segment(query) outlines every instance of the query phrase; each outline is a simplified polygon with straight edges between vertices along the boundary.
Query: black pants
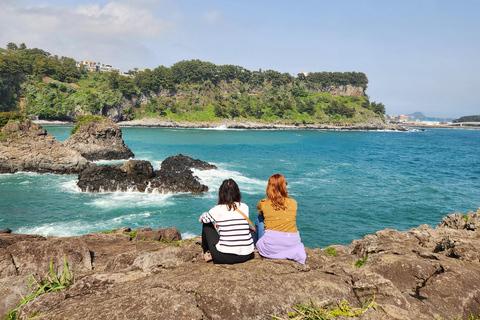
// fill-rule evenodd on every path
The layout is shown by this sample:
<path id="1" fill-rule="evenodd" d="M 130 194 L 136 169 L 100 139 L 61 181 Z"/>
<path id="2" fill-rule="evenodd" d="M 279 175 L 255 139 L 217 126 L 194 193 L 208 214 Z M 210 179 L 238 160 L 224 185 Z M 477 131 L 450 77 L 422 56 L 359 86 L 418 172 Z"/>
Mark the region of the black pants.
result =
<path id="1" fill-rule="evenodd" d="M 239 255 L 227 253 L 223 253 L 217 250 L 216 245 L 219 240 L 219 235 L 213 224 L 214 223 L 203 223 L 202 232 L 202 244 L 203 252 L 210 251 L 213 259 L 214 263 L 221 264 L 230 264 L 241 263 L 249 260 L 254 258 L 254 253 L 247 255 Z"/>

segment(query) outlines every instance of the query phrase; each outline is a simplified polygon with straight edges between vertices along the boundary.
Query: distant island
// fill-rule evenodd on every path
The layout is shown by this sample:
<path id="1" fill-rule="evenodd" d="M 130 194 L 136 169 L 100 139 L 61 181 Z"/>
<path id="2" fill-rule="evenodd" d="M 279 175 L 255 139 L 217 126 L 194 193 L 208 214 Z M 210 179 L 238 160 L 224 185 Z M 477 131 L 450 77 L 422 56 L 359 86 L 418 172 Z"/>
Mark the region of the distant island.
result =
<path id="1" fill-rule="evenodd" d="M 24 44 L 9 43 L 6 49 L 0 49 L 0 112 L 19 111 L 33 119 L 70 121 L 75 122 L 78 116 L 85 114 L 102 115 L 117 122 L 151 118 L 163 121 L 190 123 L 206 123 L 228 121 L 253 122 L 262 124 L 351 126 L 380 121 L 385 122 L 385 107 L 382 102 L 371 101 L 366 93 L 368 78 L 363 72 L 301 72 L 296 76 L 272 70 L 252 71 L 236 65 L 219 65 L 198 60 L 180 61 L 170 67 L 160 66 L 152 70 L 148 69 L 123 73 L 113 67 L 87 61 L 78 62 L 68 57 L 59 57 L 37 48 L 30 49 Z"/>

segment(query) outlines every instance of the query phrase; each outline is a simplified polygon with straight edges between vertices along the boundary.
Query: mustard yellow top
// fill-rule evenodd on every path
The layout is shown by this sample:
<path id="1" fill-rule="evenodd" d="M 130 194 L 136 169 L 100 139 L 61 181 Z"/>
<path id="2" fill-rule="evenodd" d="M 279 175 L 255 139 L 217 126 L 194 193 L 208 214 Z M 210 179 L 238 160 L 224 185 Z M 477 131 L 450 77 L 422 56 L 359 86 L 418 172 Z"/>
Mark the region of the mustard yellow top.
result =
<path id="1" fill-rule="evenodd" d="M 286 209 L 274 210 L 272 205 L 270 199 L 266 198 L 260 201 L 257 205 L 258 213 L 264 216 L 264 220 L 265 230 L 272 230 L 284 232 L 298 232 L 296 225 L 297 202 L 294 199 L 288 198 L 285 199 L 285 203 Z"/>

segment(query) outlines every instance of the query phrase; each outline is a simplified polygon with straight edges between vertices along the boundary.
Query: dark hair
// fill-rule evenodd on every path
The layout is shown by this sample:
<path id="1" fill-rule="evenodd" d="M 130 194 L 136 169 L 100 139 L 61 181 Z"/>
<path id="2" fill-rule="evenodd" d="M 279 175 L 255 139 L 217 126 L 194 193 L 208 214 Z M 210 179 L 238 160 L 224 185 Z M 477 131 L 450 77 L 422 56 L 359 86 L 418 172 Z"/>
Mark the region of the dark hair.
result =
<path id="1" fill-rule="evenodd" d="M 224 204 L 228 206 L 229 212 L 232 208 L 236 210 L 236 206 L 235 202 L 241 203 L 241 194 L 238 186 L 236 182 L 232 179 L 227 179 L 226 181 L 225 179 L 219 189 L 219 198 L 218 203 L 219 205 Z"/>

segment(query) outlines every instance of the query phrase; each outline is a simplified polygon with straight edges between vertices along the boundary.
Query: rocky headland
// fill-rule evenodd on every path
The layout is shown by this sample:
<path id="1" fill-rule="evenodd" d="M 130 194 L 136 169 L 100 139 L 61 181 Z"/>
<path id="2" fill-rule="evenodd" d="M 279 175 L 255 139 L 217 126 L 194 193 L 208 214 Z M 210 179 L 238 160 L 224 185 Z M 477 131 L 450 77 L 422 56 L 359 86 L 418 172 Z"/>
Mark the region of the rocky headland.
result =
<path id="1" fill-rule="evenodd" d="M 150 193 L 154 192 L 159 193 L 170 193 L 191 192 L 196 194 L 208 191 L 208 187 L 200 183 L 198 178 L 193 175 L 192 168 L 203 170 L 217 169 L 216 166 L 208 163 L 179 154 L 179 155 L 169 157 L 162 162 L 160 170 L 154 170 L 150 162 L 143 160 L 130 160 L 118 165 L 102 165 L 92 166 L 79 173 L 77 186 L 84 192 L 127 191 L 133 191 Z"/>
<path id="2" fill-rule="evenodd" d="M 449 214 L 434 228 L 426 224 L 407 231 L 385 229 L 352 242 L 349 246 L 333 245 L 327 248 L 307 248 L 307 265 L 301 265 L 293 261 L 265 259 L 256 254 L 255 259 L 236 265 L 217 265 L 203 261 L 199 237 L 180 241 L 177 229 L 141 229 L 134 232 L 125 227 L 109 233 L 96 232 L 82 236 L 63 238 L 16 234 L 0 234 L 0 314 L 13 310 L 29 292 L 27 278 L 30 273 L 40 280 L 49 270 L 49 265 L 53 260 L 56 274 L 62 273 L 65 256 L 71 270 L 76 270 L 75 283 L 65 290 L 40 295 L 19 308 L 17 315 L 21 319 L 28 319 L 33 315 L 39 319 L 272 319 L 272 314 L 286 320 L 295 303 L 307 304 L 311 301 L 320 306 L 335 307 L 344 301 L 356 308 L 375 300 L 376 306 L 365 311 L 358 319 L 469 319 L 471 314 L 476 315 L 480 309 L 480 208 L 475 212 Z"/>
<path id="3" fill-rule="evenodd" d="M 82 171 L 90 165 L 89 161 L 82 156 L 79 152 L 63 145 L 56 140 L 52 135 L 47 133 L 45 129 L 29 120 L 17 121 L 7 123 L 0 132 L 3 139 L 0 139 L 0 173 L 14 173 L 20 171 L 27 171 L 43 173 L 68 174 L 76 174 Z"/>
<path id="4" fill-rule="evenodd" d="M 66 141 L 62 142 L 64 146 L 78 151 L 83 157 L 90 161 L 105 160 L 116 160 L 133 158 L 134 154 L 130 149 L 123 141 L 121 129 L 119 125 L 109 119 L 104 119 L 99 122 L 91 122 L 82 126 L 70 137 Z"/>

